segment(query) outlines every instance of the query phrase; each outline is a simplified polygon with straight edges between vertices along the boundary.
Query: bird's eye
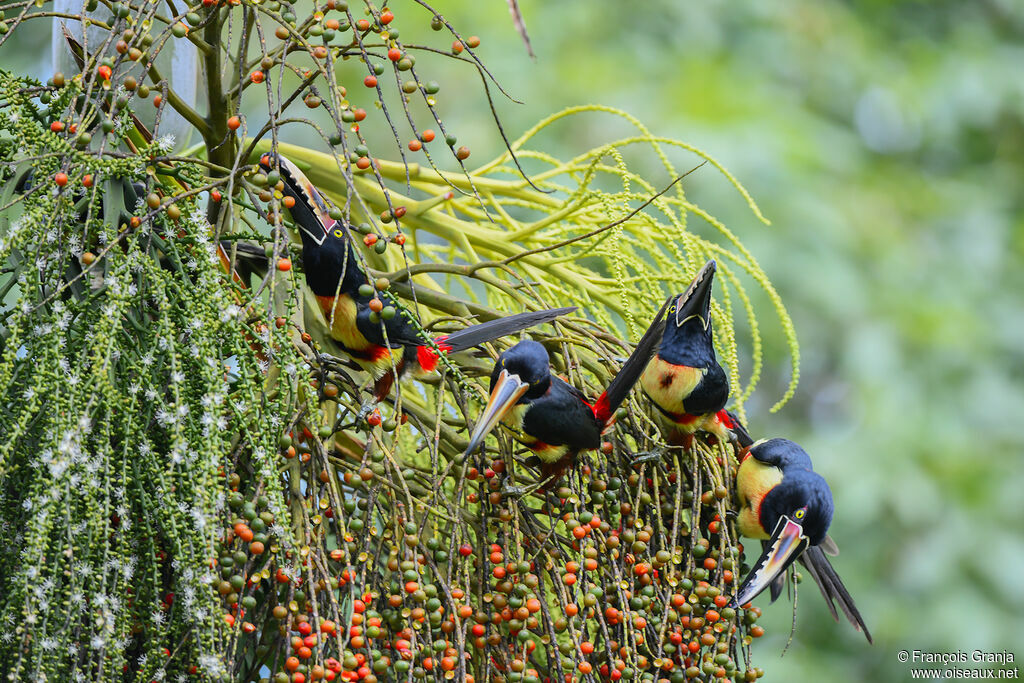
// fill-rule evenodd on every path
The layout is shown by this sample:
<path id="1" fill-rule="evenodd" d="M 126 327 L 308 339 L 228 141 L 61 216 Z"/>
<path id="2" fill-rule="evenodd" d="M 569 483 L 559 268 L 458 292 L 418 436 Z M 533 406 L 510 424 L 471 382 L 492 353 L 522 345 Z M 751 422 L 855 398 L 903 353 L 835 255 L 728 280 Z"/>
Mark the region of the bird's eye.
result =
<path id="1" fill-rule="evenodd" d="M 339 229 L 335 229 L 334 232 L 335 237 L 341 238 L 343 235 L 342 231 Z"/>
<path id="2" fill-rule="evenodd" d="M 805 515 L 805 509 L 800 509 L 795 512 L 795 517 L 798 519 L 802 519 Z"/>

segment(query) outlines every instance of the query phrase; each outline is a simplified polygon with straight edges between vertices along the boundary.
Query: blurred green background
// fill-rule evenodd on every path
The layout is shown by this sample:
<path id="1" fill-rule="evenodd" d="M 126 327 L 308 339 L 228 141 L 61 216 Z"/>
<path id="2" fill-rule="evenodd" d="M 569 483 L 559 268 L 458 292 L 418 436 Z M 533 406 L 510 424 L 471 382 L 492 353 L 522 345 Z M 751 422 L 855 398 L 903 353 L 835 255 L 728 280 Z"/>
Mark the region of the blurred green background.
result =
<path id="1" fill-rule="evenodd" d="M 435 3 L 462 33 L 483 38 L 477 53 L 521 105 L 496 97 L 496 105 L 511 139 L 564 106 L 595 102 L 620 107 L 641 119 L 655 134 L 684 140 L 714 155 L 748 188 L 773 225 L 762 226 L 723 178 L 707 168 L 685 180 L 688 194 L 737 233 L 772 278 L 795 321 L 802 349 L 801 383 L 795 398 L 778 414 L 767 413 L 790 377 L 779 328 L 766 325 L 768 368 L 747 410 L 755 435 L 786 436 L 803 443 L 834 490 L 837 511 L 831 533 L 844 552 L 834 561 L 876 637 L 872 648 L 847 623 L 833 624 L 812 584 L 801 586 L 796 637 L 785 657 L 778 657 L 788 638 L 792 611 L 784 599 L 764 612 L 768 633 L 753 648 L 770 681 L 906 681 L 911 667 L 897 661 L 897 651 L 1009 650 L 1024 660 L 1024 440 L 1024 193 L 1024 6 L 1005 0 L 915 2 L 794 0 L 783 4 L 743 0 L 681 3 L 664 0 L 630 3 L 607 0 L 520 0 L 537 58 L 529 59 L 502 0 Z M 430 76 L 444 85 L 439 106 L 445 120 L 480 163 L 501 151 L 474 69 L 424 56 Z M 628 132 L 604 116 L 588 114 L 542 139 L 551 152 L 565 159 Z M 6 50 L 5 67 L 49 74 L 49 55 L 27 50 Z M 440 46 L 424 9 L 422 21 L 402 23 L 405 43 L 418 37 Z M 661 185 L 668 175 L 652 166 L 651 181 Z"/>
<path id="2" fill-rule="evenodd" d="M 781 659 L 793 615 L 784 598 L 769 609 L 763 597 L 767 635 L 755 644 L 755 655 L 771 681 L 909 681 L 911 666 L 896 661 L 899 649 L 933 651 L 1009 650 L 1024 660 L 1024 439 L 1024 194 L 1024 5 L 999 2 L 760 2 L 753 0 L 689 3 L 664 1 L 639 3 L 522 0 L 522 7 L 538 60 L 528 59 L 501 2 L 475 3 L 449 17 L 484 38 L 479 54 L 524 106 L 500 105 L 504 124 L 515 136 L 538 118 L 562 106 L 591 102 L 620 106 L 641 119 L 654 133 L 684 140 L 714 155 L 745 184 L 773 225 L 761 226 L 731 188 L 707 168 L 685 180 L 689 194 L 737 233 L 772 278 L 795 321 L 802 351 L 801 383 L 794 399 L 777 414 L 767 413 L 790 377 L 777 327 L 767 329 L 772 347 L 763 384 L 747 407 L 755 435 L 791 437 L 803 444 L 833 488 L 837 510 L 831 533 L 844 551 L 835 562 L 877 640 L 872 648 L 847 623 L 833 624 L 812 582 L 801 586 L 795 642 Z M 593 114 L 562 130 L 563 157 L 608 139 L 605 119 Z M 471 147 L 488 139 L 487 122 L 477 115 L 464 123 L 479 126 Z M 455 109 L 449 119 L 474 113 Z"/>

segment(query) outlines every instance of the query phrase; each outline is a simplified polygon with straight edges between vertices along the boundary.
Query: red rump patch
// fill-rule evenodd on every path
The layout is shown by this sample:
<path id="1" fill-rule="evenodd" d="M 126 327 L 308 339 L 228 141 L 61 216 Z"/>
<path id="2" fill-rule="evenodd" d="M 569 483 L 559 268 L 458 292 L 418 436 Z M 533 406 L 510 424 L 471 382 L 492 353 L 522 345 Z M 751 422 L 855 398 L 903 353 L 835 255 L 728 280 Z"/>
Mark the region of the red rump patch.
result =
<path id="1" fill-rule="evenodd" d="M 440 356 L 432 347 L 426 346 L 419 346 L 417 349 L 417 361 L 422 371 L 427 372 L 432 372 L 437 366 Z M 452 346 L 443 342 L 447 337 L 447 335 L 442 335 L 434 340 L 440 350 L 446 354 L 452 350 Z"/>
<path id="2" fill-rule="evenodd" d="M 606 393 L 602 393 L 602 394 L 591 408 L 596 418 L 599 422 L 604 423 L 614 416 Z"/>

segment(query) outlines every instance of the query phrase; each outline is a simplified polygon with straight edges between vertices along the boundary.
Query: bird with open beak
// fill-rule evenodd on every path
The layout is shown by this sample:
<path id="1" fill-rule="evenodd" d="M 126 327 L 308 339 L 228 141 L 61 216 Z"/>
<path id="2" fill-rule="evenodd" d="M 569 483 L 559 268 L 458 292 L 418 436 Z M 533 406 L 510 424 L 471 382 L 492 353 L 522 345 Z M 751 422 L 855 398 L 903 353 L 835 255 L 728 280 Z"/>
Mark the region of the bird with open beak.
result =
<path id="1" fill-rule="evenodd" d="M 864 633 L 870 643 L 872 638 L 852 598 L 826 556 L 838 554 L 838 549 L 827 533 L 832 519 L 834 507 L 831 491 L 825 480 L 813 471 L 810 457 L 800 446 L 790 440 L 778 438 L 754 442 L 734 417 L 735 431 L 743 449 L 736 479 L 737 496 L 741 507 L 737 520 L 737 528 L 741 535 L 762 540 L 763 551 L 738 589 L 731 603 L 736 607 L 746 604 L 769 587 L 773 601 L 781 594 L 786 570 L 797 560 L 805 567 L 819 588 L 833 617 L 838 620 L 837 604 L 853 626 Z"/>

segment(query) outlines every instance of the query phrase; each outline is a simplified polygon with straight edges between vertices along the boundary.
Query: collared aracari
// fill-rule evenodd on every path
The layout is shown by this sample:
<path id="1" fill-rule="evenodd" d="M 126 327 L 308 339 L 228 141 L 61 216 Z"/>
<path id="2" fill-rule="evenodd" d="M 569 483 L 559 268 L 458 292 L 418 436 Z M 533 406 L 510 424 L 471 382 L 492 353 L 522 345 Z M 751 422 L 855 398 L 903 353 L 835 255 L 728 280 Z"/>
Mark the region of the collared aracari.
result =
<path id="1" fill-rule="evenodd" d="M 729 383 L 725 372 L 717 361 L 713 344 L 713 329 L 710 315 L 711 293 L 716 264 L 714 260 L 709 260 L 698 273 L 686 292 L 680 295 L 670 304 L 661 344 L 640 378 L 641 387 L 657 410 L 664 435 L 669 444 L 689 446 L 696 431 L 706 431 L 725 441 L 733 441 L 732 423 L 724 408 L 729 396 Z"/>
<path id="2" fill-rule="evenodd" d="M 600 447 L 602 434 L 613 424 L 617 410 L 628 395 L 657 346 L 664 328 L 661 321 L 669 302 L 666 301 L 650 326 L 606 389 L 595 402 L 590 402 L 581 391 L 551 373 L 548 352 L 542 344 L 532 340 L 523 340 L 500 355 L 491 375 L 489 400 L 474 429 L 464 456 L 471 454 L 500 421 L 534 452 L 527 464 L 540 468 L 542 490 L 555 481 L 573 464 L 579 452 Z"/>
<path id="3" fill-rule="evenodd" d="M 805 567 L 819 588 L 833 617 L 839 621 L 836 603 L 853 626 L 864 633 L 869 643 L 874 642 L 852 598 L 826 556 L 839 554 L 835 543 L 827 534 L 834 510 L 832 495 L 826 480 L 813 471 L 810 457 L 800 446 L 789 440 L 777 438 L 754 442 L 735 416 L 731 416 L 741 449 L 741 462 L 736 479 L 737 494 L 741 507 L 737 520 L 737 528 L 741 535 L 762 540 L 762 553 L 740 586 L 731 602 L 732 606 L 745 605 L 768 587 L 773 603 L 782 592 L 786 571 L 795 560 Z"/>
<path id="4" fill-rule="evenodd" d="M 326 201 L 298 167 L 281 155 L 264 155 L 259 163 L 264 170 L 279 168 L 283 185 L 283 196 L 294 200 L 290 209 L 301 236 L 303 265 L 307 285 L 315 296 L 330 327 L 331 336 L 374 380 L 374 400 L 378 403 L 387 397 L 395 380 L 408 373 L 421 377 L 437 368 L 441 355 L 459 352 L 542 323 L 548 322 L 577 309 L 570 307 L 521 313 L 481 323 L 427 340 L 413 323 L 400 314 L 388 319 L 375 314 L 370 307 L 371 300 L 377 296 L 384 306 L 398 306 L 388 292 L 367 291 L 368 278 L 360 266 L 345 225 L 331 218 Z"/>

